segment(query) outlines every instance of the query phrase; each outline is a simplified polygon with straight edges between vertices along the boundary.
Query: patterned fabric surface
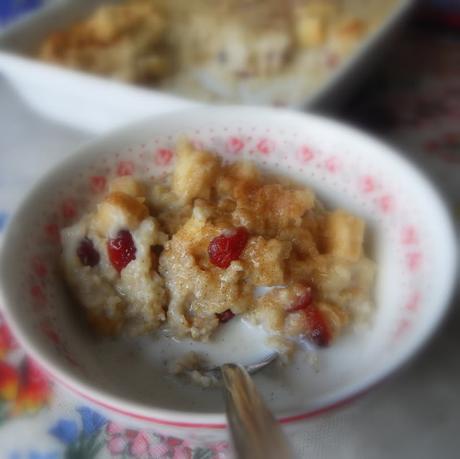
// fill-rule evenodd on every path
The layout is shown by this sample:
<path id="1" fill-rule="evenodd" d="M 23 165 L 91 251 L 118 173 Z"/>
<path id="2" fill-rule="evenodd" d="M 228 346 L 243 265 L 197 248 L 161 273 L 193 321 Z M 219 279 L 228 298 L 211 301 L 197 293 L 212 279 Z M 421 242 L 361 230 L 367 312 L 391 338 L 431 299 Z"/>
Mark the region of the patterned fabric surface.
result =
<path id="1" fill-rule="evenodd" d="M 38 8 L 44 4 L 43 0 L 0 0 L 0 26 L 4 25 L 13 21 L 24 14 L 32 11 Z"/>
<path id="2" fill-rule="evenodd" d="M 397 145 L 441 187 L 453 209 L 458 223 L 460 218 L 460 185 L 458 180 L 460 167 L 460 40 L 437 31 L 423 31 L 413 28 L 400 41 L 369 85 L 358 93 L 341 116 L 375 133 L 384 139 Z M 152 431 L 135 431 L 113 422 L 47 379 L 36 365 L 27 358 L 11 336 L 6 325 L 0 320 L 0 457 L 7 459 L 85 459 L 110 457 L 133 458 L 214 459 L 229 457 L 228 444 L 221 443 L 195 448 L 179 439 L 162 436 Z M 447 451 L 454 451 L 459 438 L 452 438 L 451 445 L 441 445 L 433 436 L 424 457 L 456 457 Z M 310 440 L 316 444 L 305 446 L 306 439 L 300 440 L 295 448 L 300 457 L 307 457 L 307 451 L 317 454 L 309 457 L 329 457 L 318 444 L 327 437 L 321 434 Z M 12 210 L 0 199 L 0 232 L 4 227 Z M 342 453 L 337 452 L 336 458 L 357 457 L 347 445 L 341 445 Z M 13 179 L 4 175 L 0 169 L 0 185 L 3 190 Z M 384 446 L 380 445 L 382 452 L 371 457 L 386 457 Z M 392 457 L 401 457 L 390 448 L 388 454 Z M 360 405 L 354 410 L 365 409 Z M 439 449 L 446 446 L 446 453 Z"/>

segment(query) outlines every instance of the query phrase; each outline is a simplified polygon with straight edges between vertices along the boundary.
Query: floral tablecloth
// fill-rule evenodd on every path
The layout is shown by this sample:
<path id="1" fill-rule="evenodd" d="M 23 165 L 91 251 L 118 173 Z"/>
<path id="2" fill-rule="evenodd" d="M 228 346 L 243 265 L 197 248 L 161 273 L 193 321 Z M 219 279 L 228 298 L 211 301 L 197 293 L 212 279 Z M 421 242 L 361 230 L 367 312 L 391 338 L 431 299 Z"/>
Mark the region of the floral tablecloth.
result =
<path id="1" fill-rule="evenodd" d="M 410 458 L 456 458 L 460 449 L 458 427 L 460 423 L 460 397 L 457 392 L 460 381 L 460 365 L 455 350 L 460 345 L 456 328 L 460 315 L 454 311 L 438 337 L 414 364 L 365 399 L 337 412 L 306 423 L 304 432 L 292 438 L 297 457 L 346 459 L 399 457 Z M 424 30 L 413 26 L 401 39 L 378 73 L 353 99 L 340 116 L 400 146 L 443 190 L 458 222 L 460 211 L 460 39 L 439 30 Z M 85 459 L 109 457 L 132 458 L 218 459 L 229 456 L 228 445 L 223 443 L 194 447 L 179 439 L 162 436 L 152 431 L 135 431 L 106 417 L 45 377 L 38 367 L 28 359 L 17 345 L 0 317 L 0 459 Z M 11 204 L 16 182 L 27 183 L 30 177 L 10 177 L 6 172 L 14 155 L 14 145 L 2 142 L 0 135 L 0 233 L 4 227 L 13 208 Z M 71 133 L 77 144 L 80 137 L 78 133 Z"/>

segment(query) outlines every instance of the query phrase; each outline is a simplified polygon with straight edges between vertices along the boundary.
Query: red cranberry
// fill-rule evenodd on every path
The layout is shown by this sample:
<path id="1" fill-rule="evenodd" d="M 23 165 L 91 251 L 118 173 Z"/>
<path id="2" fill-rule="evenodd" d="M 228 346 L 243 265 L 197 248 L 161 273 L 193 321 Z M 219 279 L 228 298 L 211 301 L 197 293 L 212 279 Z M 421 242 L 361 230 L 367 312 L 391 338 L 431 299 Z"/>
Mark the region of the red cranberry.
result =
<path id="1" fill-rule="evenodd" d="M 309 331 L 308 336 L 311 341 L 317 345 L 321 347 L 325 347 L 329 345 L 332 338 L 330 329 L 328 324 L 324 316 L 318 308 L 312 304 L 305 309 L 305 314 L 307 319 Z"/>
<path id="2" fill-rule="evenodd" d="M 228 309 L 221 313 L 216 313 L 216 317 L 217 317 L 220 323 L 225 323 L 235 317 L 235 314 L 230 310 L 232 309 Z"/>
<path id="3" fill-rule="evenodd" d="M 116 237 L 108 240 L 107 247 L 109 258 L 115 269 L 119 272 L 127 266 L 132 260 L 136 259 L 136 248 L 131 233 L 125 229 L 118 232 Z"/>
<path id="4" fill-rule="evenodd" d="M 85 236 L 80 242 L 77 251 L 77 255 L 79 258 L 81 263 L 86 266 L 94 267 L 99 263 L 100 259 L 100 255 L 94 247 L 92 240 Z"/>
<path id="5" fill-rule="evenodd" d="M 208 247 L 208 253 L 211 263 L 220 268 L 224 269 L 229 267 L 231 261 L 238 260 L 244 249 L 249 238 L 249 234 L 246 228 L 242 227 L 234 229 L 227 233 L 224 233 L 212 239 Z"/>
<path id="6" fill-rule="evenodd" d="M 327 346 L 330 344 L 332 337 L 330 328 L 324 316 L 318 308 L 314 304 L 314 292 L 312 286 L 307 286 L 306 290 L 298 298 L 294 303 L 286 312 L 291 313 L 301 311 L 304 313 L 308 324 L 308 336 L 311 341 L 317 345 L 323 347 Z"/>

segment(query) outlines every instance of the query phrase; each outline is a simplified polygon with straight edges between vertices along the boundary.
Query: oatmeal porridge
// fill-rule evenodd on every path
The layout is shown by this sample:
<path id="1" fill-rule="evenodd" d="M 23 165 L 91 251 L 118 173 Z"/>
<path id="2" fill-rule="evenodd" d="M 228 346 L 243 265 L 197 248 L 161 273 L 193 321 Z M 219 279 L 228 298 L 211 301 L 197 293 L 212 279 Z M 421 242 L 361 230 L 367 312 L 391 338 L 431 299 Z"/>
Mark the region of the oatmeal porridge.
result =
<path id="1" fill-rule="evenodd" d="M 138 179 L 131 176 L 115 178 L 110 182 L 107 194 L 95 208 L 76 223 L 62 231 L 63 265 L 66 279 L 93 330 L 99 335 L 147 334 L 159 329 L 178 339 L 188 338 L 212 343 L 214 334 L 236 316 L 265 330 L 271 345 L 287 356 L 295 349 L 299 341 L 308 341 L 316 346 L 329 346 L 349 325 L 366 320 L 372 310 L 371 292 L 374 281 L 375 264 L 365 255 L 363 247 L 365 224 L 361 219 L 343 210 L 326 210 L 310 188 L 292 183 L 287 179 L 262 173 L 253 163 L 243 160 L 228 164 L 212 153 L 197 148 L 183 140 L 176 148 L 174 170 L 161 178 Z"/>

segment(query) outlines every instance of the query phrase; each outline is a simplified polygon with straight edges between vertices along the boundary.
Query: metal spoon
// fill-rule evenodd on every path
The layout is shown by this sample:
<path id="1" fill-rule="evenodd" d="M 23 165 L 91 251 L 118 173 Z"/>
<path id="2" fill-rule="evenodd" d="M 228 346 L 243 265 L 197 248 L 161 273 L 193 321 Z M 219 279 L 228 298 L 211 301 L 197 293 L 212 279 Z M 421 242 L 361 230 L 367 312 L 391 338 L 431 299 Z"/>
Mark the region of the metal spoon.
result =
<path id="1" fill-rule="evenodd" d="M 221 366 L 200 369 L 200 373 L 216 380 L 222 380 L 227 418 L 230 429 L 232 442 L 238 459 L 289 459 L 292 455 L 285 436 L 276 420 L 264 402 L 250 376 L 274 362 L 279 356 L 278 351 L 269 354 L 261 360 L 255 363 L 243 366 L 232 363 L 228 363 Z"/>
<path id="2" fill-rule="evenodd" d="M 260 395 L 248 372 L 244 367 L 232 363 L 222 365 L 221 369 L 224 386 L 224 394 L 227 418 L 230 429 L 234 450 L 238 459 L 287 459 L 292 458 L 292 453 L 285 435 L 278 423 Z M 260 362 L 249 367 L 254 372 L 259 370 L 273 361 L 279 356 L 276 352 Z"/>
<path id="3" fill-rule="evenodd" d="M 276 360 L 279 356 L 279 352 L 272 352 L 262 359 L 257 362 L 243 366 L 244 370 L 249 374 L 254 374 L 269 365 Z M 222 373 L 222 369 L 224 365 L 213 366 L 215 367 L 205 368 L 201 368 L 200 371 L 201 374 L 212 377 L 217 379 L 221 379 L 223 377 Z"/>

